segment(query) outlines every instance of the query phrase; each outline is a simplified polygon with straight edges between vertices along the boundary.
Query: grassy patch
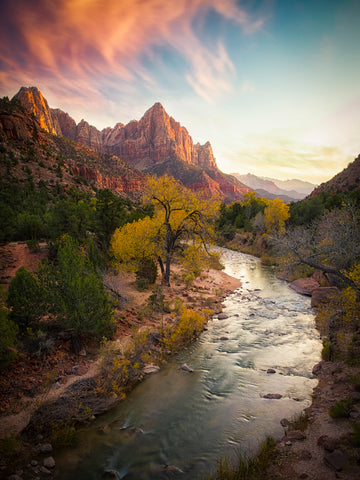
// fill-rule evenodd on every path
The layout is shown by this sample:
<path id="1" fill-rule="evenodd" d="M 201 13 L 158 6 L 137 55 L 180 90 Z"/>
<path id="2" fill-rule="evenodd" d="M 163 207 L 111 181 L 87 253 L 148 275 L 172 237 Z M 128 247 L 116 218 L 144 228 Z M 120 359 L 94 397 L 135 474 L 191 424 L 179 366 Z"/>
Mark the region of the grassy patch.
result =
<path id="1" fill-rule="evenodd" d="M 352 445 L 356 447 L 360 447 L 360 424 L 355 424 L 353 427 L 353 432 L 351 437 L 351 441 Z"/>
<path id="2" fill-rule="evenodd" d="M 17 435 L 13 434 L 7 437 L 6 437 L 0 441 L 0 456 L 10 462 L 14 461 L 18 458 L 21 453 L 23 449 L 23 444 L 21 438 Z"/>
<path id="3" fill-rule="evenodd" d="M 346 400 L 339 401 L 334 404 L 329 410 L 329 413 L 330 417 L 336 419 L 341 418 L 345 418 L 349 417 L 350 411 L 351 411 L 352 403 L 351 399 L 344 399 Z"/>
<path id="4" fill-rule="evenodd" d="M 323 347 L 321 352 L 321 356 L 323 360 L 328 361 L 330 360 L 331 354 L 331 344 L 328 339 L 324 339 L 323 342 Z"/>
<path id="5" fill-rule="evenodd" d="M 298 430 L 305 431 L 308 426 L 309 422 L 309 415 L 302 411 L 299 415 L 292 418 L 289 423 L 289 430 Z"/>
<path id="6" fill-rule="evenodd" d="M 258 453 L 254 457 L 249 458 L 240 453 L 235 465 L 232 465 L 229 459 L 221 459 L 218 463 L 218 467 L 215 476 L 208 477 L 208 480 L 262 480 L 266 478 L 266 471 L 269 466 L 274 460 L 278 453 L 275 440 L 268 436 L 261 444 Z"/>

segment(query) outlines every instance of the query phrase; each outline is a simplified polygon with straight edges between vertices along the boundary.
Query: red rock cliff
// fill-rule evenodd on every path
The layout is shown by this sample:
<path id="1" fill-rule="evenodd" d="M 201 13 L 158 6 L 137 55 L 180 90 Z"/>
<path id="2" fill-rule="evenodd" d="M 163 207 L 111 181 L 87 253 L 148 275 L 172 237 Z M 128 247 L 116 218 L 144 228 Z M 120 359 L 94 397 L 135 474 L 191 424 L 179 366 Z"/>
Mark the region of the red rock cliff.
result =
<path id="1" fill-rule="evenodd" d="M 51 110 L 46 99 L 45 99 L 40 91 L 35 87 L 30 87 L 28 88 L 22 87 L 19 91 L 14 97 L 19 100 L 26 110 L 35 115 L 35 116 L 39 122 L 41 127 L 48 132 L 55 134 L 62 134 L 61 129 L 58 122 L 56 118 L 54 120 L 51 111 Z"/>
<path id="2" fill-rule="evenodd" d="M 112 129 L 108 128 L 102 131 L 103 144 L 108 151 L 119 156 L 132 165 L 141 170 L 147 169 L 166 160 L 177 158 L 191 165 L 200 166 L 204 168 L 217 169 L 216 162 L 209 142 L 202 146 L 198 144 L 194 145 L 191 137 L 186 129 L 168 115 L 160 103 L 155 103 L 144 115 L 139 121 L 133 121 L 126 125 L 118 124 Z"/>

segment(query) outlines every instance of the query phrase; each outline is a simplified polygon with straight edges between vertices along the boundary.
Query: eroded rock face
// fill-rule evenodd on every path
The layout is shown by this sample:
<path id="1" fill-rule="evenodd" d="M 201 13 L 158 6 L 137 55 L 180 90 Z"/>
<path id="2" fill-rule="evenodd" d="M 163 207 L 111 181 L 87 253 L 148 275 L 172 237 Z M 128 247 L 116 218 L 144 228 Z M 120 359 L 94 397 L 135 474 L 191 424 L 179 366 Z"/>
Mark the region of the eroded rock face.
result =
<path id="1" fill-rule="evenodd" d="M 59 128 L 60 133 L 57 133 L 71 140 L 76 141 L 77 135 L 77 126 L 75 120 L 71 118 L 69 114 L 64 112 L 60 109 L 50 109 L 53 119 L 57 121 Z"/>
<path id="2" fill-rule="evenodd" d="M 214 169 L 218 168 L 209 142 L 203 145 L 198 144 L 194 145 L 191 137 L 186 129 L 168 115 L 160 103 L 155 103 L 144 115 L 139 121 L 132 121 L 126 125 L 118 124 L 112 129 L 108 128 L 102 131 L 102 140 L 107 151 L 117 155 L 136 168 L 143 170 L 168 159 L 177 158 L 189 164 Z"/>
<path id="3" fill-rule="evenodd" d="M 97 169 L 89 167 L 85 165 L 77 165 L 71 167 L 71 170 L 74 175 L 84 178 L 88 181 L 95 184 L 99 188 L 107 188 L 118 193 L 130 193 L 140 191 L 143 181 L 143 177 L 140 175 L 136 175 L 126 176 L 122 175 L 116 176 L 110 176 L 104 175 Z"/>
<path id="4" fill-rule="evenodd" d="M 0 112 L 0 127 L 4 132 L 7 138 L 10 139 L 17 140 L 30 143 L 35 138 L 43 138 L 46 134 L 42 130 L 40 126 L 38 121 L 34 118 L 30 118 L 24 114 L 20 113 L 13 113 L 10 115 L 4 112 Z"/>
<path id="5" fill-rule="evenodd" d="M 22 87 L 19 91 L 15 96 L 21 103 L 30 113 L 34 114 L 43 129 L 50 133 L 57 134 L 61 134 L 61 130 L 58 123 L 56 119 L 53 119 L 50 108 L 47 101 L 43 96 L 41 92 L 35 87 L 30 87 L 28 88 Z"/>
<path id="6" fill-rule="evenodd" d="M 139 121 L 134 120 L 125 125 L 121 123 L 117 123 L 114 128 L 107 127 L 101 131 L 84 120 L 78 124 L 66 113 L 59 109 L 50 109 L 46 100 L 36 87 L 23 88 L 15 96 L 29 112 L 33 113 L 39 121 L 42 128 L 51 133 L 63 136 L 93 150 L 97 153 L 115 155 L 123 160 L 132 167 L 144 172 L 161 176 L 167 173 L 180 181 L 194 192 L 203 191 L 208 195 L 217 196 L 226 202 L 241 200 L 244 194 L 252 190 L 243 184 L 233 176 L 225 174 L 218 169 L 211 145 L 207 142 L 203 145 L 195 144 L 185 127 L 168 115 L 161 103 L 155 103 L 144 115 Z M 94 170 L 84 172 L 83 178 L 92 180 L 91 176 L 97 175 Z M 111 188 L 111 176 L 106 181 L 102 179 L 105 188 Z M 115 189 L 122 190 L 118 184 Z"/>

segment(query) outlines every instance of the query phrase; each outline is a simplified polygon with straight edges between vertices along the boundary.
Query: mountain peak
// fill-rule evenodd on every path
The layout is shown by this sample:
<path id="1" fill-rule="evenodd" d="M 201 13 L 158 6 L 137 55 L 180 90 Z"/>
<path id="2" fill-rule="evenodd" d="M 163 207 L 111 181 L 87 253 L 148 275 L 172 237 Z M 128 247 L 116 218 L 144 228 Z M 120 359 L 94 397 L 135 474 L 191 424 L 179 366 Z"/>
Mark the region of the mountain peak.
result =
<path id="1" fill-rule="evenodd" d="M 33 86 L 34 87 L 21 87 L 18 93 L 13 97 L 19 100 L 26 110 L 35 115 L 39 122 L 42 128 L 50 133 L 56 134 L 60 133 L 58 126 L 54 123 L 50 109 L 47 100 L 43 96 L 39 89 Z"/>
<path id="2" fill-rule="evenodd" d="M 83 119 L 77 124 L 68 114 L 59 109 L 51 109 L 39 90 L 35 87 L 26 88 L 22 87 L 16 96 L 27 110 L 34 114 L 39 121 L 43 129 L 49 132 L 66 137 L 101 154 L 110 154 L 122 159 L 132 167 L 145 172 L 160 175 L 168 173 L 184 183 L 188 187 L 193 190 L 201 190 L 219 194 L 227 201 L 233 201 L 241 199 L 244 193 L 250 189 L 232 177 L 224 174 L 217 167 L 210 142 L 194 144 L 192 138 L 185 127 L 168 114 L 162 104 L 158 102 L 148 109 L 140 120 L 134 120 L 126 124 L 117 123 L 114 128 L 107 127 L 100 131 Z"/>

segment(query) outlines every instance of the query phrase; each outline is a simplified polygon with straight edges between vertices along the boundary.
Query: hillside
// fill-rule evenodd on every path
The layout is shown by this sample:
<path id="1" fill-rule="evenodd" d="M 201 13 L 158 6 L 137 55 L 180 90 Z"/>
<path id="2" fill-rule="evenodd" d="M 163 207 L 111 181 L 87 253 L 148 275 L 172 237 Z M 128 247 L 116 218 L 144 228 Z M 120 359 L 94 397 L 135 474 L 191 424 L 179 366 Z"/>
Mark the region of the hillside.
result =
<path id="1" fill-rule="evenodd" d="M 136 170 L 114 155 L 96 153 L 92 150 L 72 141 L 48 132 L 49 128 L 48 118 L 42 112 L 37 116 L 23 108 L 18 102 L 2 99 L 0 103 L 0 136 L 2 160 L 0 165 L 2 181 L 25 183 L 30 177 L 36 184 L 41 180 L 52 186 L 56 185 L 65 190 L 74 184 L 84 190 L 90 190 L 102 188 L 109 188 L 119 195 L 138 196 L 140 191 L 143 179 L 143 174 Z"/>
<path id="2" fill-rule="evenodd" d="M 68 139 L 89 148 L 100 155 L 107 155 L 119 157 L 132 167 L 146 173 L 161 175 L 167 173 L 173 176 L 194 191 L 206 191 L 212 195 L 216 193 L 226 202 L 242 200 L 244 193 L 253 190 L 233 177 L 225 174 L 218 169 L 211 145 L 208 141 L 203 145 L 194 142 L 186 129 L 168 115 L 161 103 L 156 103 L 149 109 L 145 113 L 139 121 L 134 120 L 125 125 L 119 122 L 112 128 L 108 127 L 100 131 L 83 119 L 78 124 L 66 113 L 59 109 L 50 108 L 47 101 L 36 87 L 27 88 L 22 87 L 14 98 L 20 101 L 27 111 L 37 118 L 41 127 L 48 132 Z"/>
<path id="3" fill-rule="evenodd" d="M 338 193 L 351 191 L 360 189 L 360 155 L 345 168 L 331 179 L 329 181 L 325 182 L 320 185 L 311 193 L 310 198 L 318 195 L 322 192 Z"/>

